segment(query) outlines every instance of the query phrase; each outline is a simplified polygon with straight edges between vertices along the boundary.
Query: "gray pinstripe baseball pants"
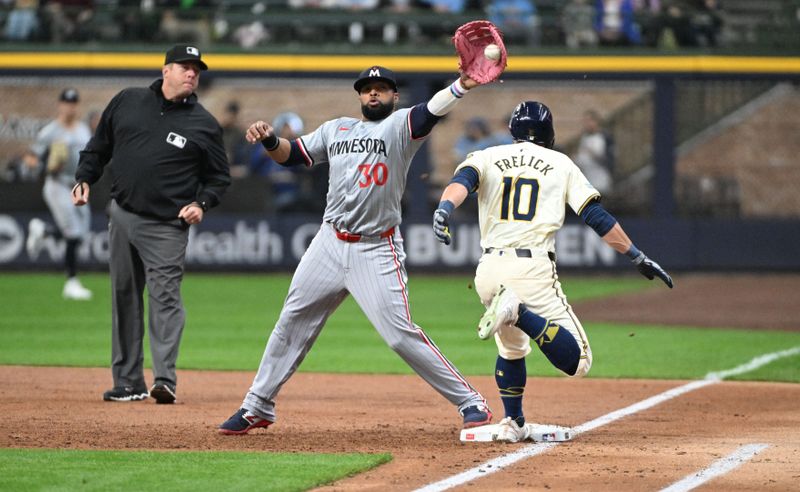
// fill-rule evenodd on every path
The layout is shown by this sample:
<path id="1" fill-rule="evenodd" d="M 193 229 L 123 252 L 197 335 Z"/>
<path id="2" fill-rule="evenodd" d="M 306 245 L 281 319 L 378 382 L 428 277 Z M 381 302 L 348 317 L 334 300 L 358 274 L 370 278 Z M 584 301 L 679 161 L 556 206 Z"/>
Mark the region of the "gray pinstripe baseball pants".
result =
<path id="1" fill-rule="evenodd" d="M 274 400 L 282 386 L 296 370 L 315 341 L 327 319 L 350 293 L 387 344 L 413 369 L 439 393 L 460 409 L 480 403 L 485 404 L 483 397 L 472 387 L 411 318 L 407 294 L 403 242 L 399 232 L 389 238 L 363 238 L 358 242 L 345 242 L 337 238 L 334 229 L 327 222 L 321 228 L 301 260 L 292 280 L 283 309 L 267 344 L 258 372 L 244 401 L 243 407 L 271 421 L 275 422 Z"/>

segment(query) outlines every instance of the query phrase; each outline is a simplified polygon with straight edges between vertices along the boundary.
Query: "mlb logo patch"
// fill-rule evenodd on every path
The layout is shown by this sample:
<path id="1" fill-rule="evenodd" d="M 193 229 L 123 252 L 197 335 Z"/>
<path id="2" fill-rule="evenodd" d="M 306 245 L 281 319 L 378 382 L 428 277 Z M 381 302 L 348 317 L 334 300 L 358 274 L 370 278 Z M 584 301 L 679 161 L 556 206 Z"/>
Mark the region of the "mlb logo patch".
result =
<path id="1" fill-rule="evenodd" d="M 185 146 L 187 142 L 186 138 L 177 134 L 171 131 L 166 138 L 166 142 L 176 147 L 181 149 Z"/>
<path id="2" fill-rule="evenodd" d="M 188 46 L 186 49 L 187 54 L 188 54 L 200 57 L 200 53 L 199 50 L 195 47 Z"/>

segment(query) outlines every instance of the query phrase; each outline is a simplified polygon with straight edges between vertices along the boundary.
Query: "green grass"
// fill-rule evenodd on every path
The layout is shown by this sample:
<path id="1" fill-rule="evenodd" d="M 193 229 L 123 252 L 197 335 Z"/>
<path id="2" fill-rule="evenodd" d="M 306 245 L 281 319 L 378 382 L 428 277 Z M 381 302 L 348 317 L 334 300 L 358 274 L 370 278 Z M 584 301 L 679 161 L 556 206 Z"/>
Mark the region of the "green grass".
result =
<path id="1" fill-rule="evenodd" d="M 16 449 L 0 449 L 0 490 L 28 491 L 56 490 L 109 491 L 147 490 L 200 491 L 238 490 L 303 491 L 361 472 L 392 460 L 388 454 L 337 454 L 226 452 L 153 452 Z"/>
<path id="2" fill-rule="evenodd" d="M 61 276 L 49 274 L 5 274 L 0 277 L 0 299 L 7 300 L 0 314 L 0 364 L 16 364 L 108 367 L 110 358 L 110 294 L 107 274 L 85 275 L 83 282 L 95 292 L 95 299 L 85 303 L 63 301 L 60 297 Z M 764 353 L 800 346 L 800 333 L 606 324 L 583 320 L 595 355 L 590 377 L 671 378 L 699 378 L 709 372 L 732 368 Z M 284 301 L 290 278 L 286 275 L 211 275 L 188 273 L 184 282 L 183 295 L 187 311 L 187 323 L 178 364 L 181 369 L 257 370 L 265 343 Z M 494 343 L 478 341 L 475 326 L 483 311 L 468 276 L 414 276 L 410 279 L 412 315 L 456 366 L 467 375 L 492 375 L 496 353 Z M 411 374 L 409 367 L 388 348 L 351 298 L 332 316 L 300 370 L 308 372 L 351 372 Z M 561 278 L 571 302 L 649 288 L 655 285 L 636 276 Z M 777 361 L 738 379 L 800 382 L 800 355 Z M 534 355 L 528 358 L 529 374 L 549 376 L 558 374 L 534 347 Z"/>

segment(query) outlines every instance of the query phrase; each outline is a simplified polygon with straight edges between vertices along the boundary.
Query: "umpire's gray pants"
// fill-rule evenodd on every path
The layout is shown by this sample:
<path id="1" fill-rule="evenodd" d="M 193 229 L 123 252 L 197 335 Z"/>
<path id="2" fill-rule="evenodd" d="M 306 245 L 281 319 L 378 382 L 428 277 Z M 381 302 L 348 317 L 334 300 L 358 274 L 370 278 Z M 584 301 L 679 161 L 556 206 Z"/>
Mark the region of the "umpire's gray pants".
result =
<path id="1" fill-rule="evenodd" d="M 113 200 L 109 208 L 109 225 L 110 273 L 112 285 L 112 372 L 115 386 L 144 387 L 143 354 L 144 312 L 143 291 L 147 285 L 149 308 L 149 336 L 155 383 L 167 384 L 174 388 L 177 382 L 175 367 L 185 316 L 180 294 L 180 287 L 183 275 L 185 254 L 188 238 L 188 228 L 180 220 L 162 221 L 137 215 L 123 209 Z"/>

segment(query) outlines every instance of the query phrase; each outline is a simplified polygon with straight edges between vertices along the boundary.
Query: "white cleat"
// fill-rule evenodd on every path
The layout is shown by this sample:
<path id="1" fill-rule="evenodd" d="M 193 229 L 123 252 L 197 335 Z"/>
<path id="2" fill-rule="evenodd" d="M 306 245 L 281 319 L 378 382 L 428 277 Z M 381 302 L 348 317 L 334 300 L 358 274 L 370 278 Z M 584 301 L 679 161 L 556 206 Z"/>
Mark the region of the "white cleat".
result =
<path id="1" fill-rule="evenodd" d="M 513 325 L 517 322 L 520 300 L 511 290 L 501 285 L 499 290 L 495 295 L 489 307 L 479 322 L 478 331 L 478 335 L 481 340 L 486 340 L 495 334 L 502 325 Z"/>
<path id="2" fill-rule="evenodd" d="M 62 295 L 64 299 L 73 300 L 90 300 L 92 297 L 92 292 L 84 287 L 76 277 L 72 277 L 67 280 L 62 291 Z"/>
<path id="3" fill-rule="evenodd" d="M 506 417 L 498 424 L 496 436 L 494 440 L 498 442 L 515 443 L 524 441 L 529 439 L 529 425 L 524 425 L 521 427 L 517 424 L 515 420 L 509 417 Z"/>
<path id="4" fill-rule="evenodd" d="M 28 229 L 28 235 L 26 241 L 26 248 L 29 258 L 32 259 L 36 257 L 41 249 L 45 237 L 46 227 L 45 222 L 38 218 L 34 218 L 29 222 Z"/>

